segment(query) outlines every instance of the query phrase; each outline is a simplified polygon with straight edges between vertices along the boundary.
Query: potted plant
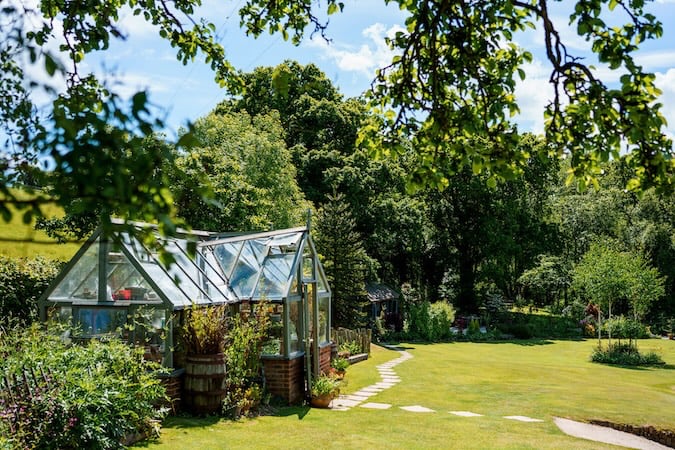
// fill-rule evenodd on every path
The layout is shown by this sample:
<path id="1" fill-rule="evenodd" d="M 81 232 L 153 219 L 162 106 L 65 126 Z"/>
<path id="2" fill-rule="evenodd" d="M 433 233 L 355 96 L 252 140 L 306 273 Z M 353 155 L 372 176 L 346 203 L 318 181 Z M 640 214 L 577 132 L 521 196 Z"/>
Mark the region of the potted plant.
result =
<path id="1" fill-rule="evenodd" d="M 332 400 L 339 394 L 340 386 L 340 380 L 333 376 L 323 374 L 313 379 L 311 385 L 311 406 L 319 408 L 327 408 Z"/>
<path id="2" fill-rule="evenodd" d="M 181 335 L 186 354 L 185 358 L 184 400 L 187 407 L 191 412 L 199 414 L 211 414 L 219 411 L 226 392 L 226 378 L 225 361 L 223 352 L 228 330 L 227 323 L 227 308 L 222 305 L 194 307 L 185 311 Z"/>
<path id="3" fill-rule="evenodd" d="M 347 368 L 350 364 L 346 358 L 336 357 L 331 362 L 331 366 L 332 370 L 335 374 L 338 379 L 343 379 Z"/>

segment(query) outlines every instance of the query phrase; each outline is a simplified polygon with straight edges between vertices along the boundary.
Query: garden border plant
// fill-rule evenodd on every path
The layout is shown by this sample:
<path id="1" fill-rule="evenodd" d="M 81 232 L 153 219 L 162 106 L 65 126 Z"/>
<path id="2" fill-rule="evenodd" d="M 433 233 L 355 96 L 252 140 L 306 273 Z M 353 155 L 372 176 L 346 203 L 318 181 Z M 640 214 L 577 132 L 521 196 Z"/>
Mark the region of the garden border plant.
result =
<path id="1" fill-rule="evenodd" d="M 159 401 L 165 400 L 165 391 L 157 375 L 161 369 L 160 365 L 143 360 L 143 349 L 131 347 L 117 339 L 90 341 L 81 345 L 68 343 L 57 334 L 62 328 L 46 328 L 34 324 L 26 328 L 17 327 L 5 328 L 0 333 L 0 372 L 18 377 L 25 371 L 42 375 L 34 377 L 35 385 L 32 390 L 16 388 L 17 396 L 5 397 L 0 409 L 0 446 L 36 448 L 79 448 L 102 449 L 122 448 L 129 435 L 144 435 L 157 433 L 160 420 L 168 410 L 158 406 Z"/>

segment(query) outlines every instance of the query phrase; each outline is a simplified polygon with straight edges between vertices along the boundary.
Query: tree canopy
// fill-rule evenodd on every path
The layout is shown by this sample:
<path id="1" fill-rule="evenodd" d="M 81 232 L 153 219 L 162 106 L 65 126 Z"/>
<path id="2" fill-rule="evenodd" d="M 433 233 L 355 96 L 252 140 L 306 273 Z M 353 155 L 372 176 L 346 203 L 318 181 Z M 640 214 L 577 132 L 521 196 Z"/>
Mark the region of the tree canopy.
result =
<path id="1" fill-rule="evenodd" d="M 520 107 L 514 93 L 517 78 L 525 77 L 523 67 L 532 54 L 514 43 L 515 35 L 531 27 L 543 35 L 551 72 L 551 101 L 546 110 L 547 148 L 541 151 L 571 155 L 570 177 L 578 177 L 582 186 L 592 182 L 599 173 L 601 161 L 621 157 L 631 169 L 628 188 L 671 187 L 673 174 L 672 143 L 664 133 L 664 121 L 653 76 L 636 63 L 634 56 L 642 42 L 662 36 L 662 24 L 646 10 L 644 0 L 582 0 L 567 4 L 570 28 L 588 42 L 599 63 L 622 74 L 616 87 L 603 80 L 584 59 L 570 52 L 551 13 L 548 0 L 487 2 L 387 0 L 408 13 L 405 28 L 388 41 L 397 54 L 388 66 L 381 69 L 370 93 L 371 104 L 381 116 L 364 129 L 362 142 L 370 142 L 373 153 L 401 153 L 404 142 L 411 138 L 418 157 L 411 178 L 418 185 L 447 186 L 450 176 L 468 165 L 475 171 L 487 171 L 489 182 L 521 173 L 530 155 L 517 147 L 517 130 L 512 120 Z M 154 26 L 175 50 L 177 58 L 185 64 L 201 55 L 214 70 L 215 80 L 236 94 L 245 83 L 225 57 L 213 25 L 196 16 L 200 0 L 146 2 L 121 0 L 104 4 L 54 1 L 42 2 L 35 6 L 21 1 L 3 4 L 0 32 L 0 119 L 4 125 L 0 213 L 6 218 L 12 214 L 9 203 L 23 207 L 28 221 L 41 203 L 53 200 L 38 196 L 23 204 L 7 189 L 30 166 L 44 161 L 54 173 L 56 200 L 67 204 L 78 198 L 85 210 L 101 210 L 103 220 L 111 210 L 125 217 L 158 220 L 165 231 L 172 230 L 175 213 L 165 179 L 130 176 L 156 161 L 157 155 L 140 152 L 142 140 L 163 126 L 141 91 L 125 102 L 113 85 L 84 72 L 82 64 L 90 52 L 105 50 L 114 39 L 125 39 L 116 22 L 124 7 Z M 284 38 L 300 44 L 306 31 L 326 35 L 328 15 L 339 13 L 345 5 L 337 0 L 266 1 L 248 0 L 239 6 L 240 24 L 249 34 L 281 33 Z M 31 94 L 40 91 L 52 100 L 47 107 L 39 111 Z M 273 82 L 286 85 L 285 73 L 278 73 Z M 54 87 L 58 78 L 63 78 L 66 87 L 60 91 Z"/>

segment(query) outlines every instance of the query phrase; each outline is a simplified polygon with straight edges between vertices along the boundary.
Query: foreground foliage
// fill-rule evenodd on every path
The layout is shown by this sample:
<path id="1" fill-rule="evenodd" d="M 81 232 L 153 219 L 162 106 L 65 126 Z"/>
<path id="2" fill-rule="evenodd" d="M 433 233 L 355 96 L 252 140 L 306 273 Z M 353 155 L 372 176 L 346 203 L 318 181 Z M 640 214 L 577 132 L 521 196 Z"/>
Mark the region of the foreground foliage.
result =
<path id="1" fill-rule="evenodd" d="M 34 258 L 11 258 L 0 256 L 0 318 L 14 317 L 22 321 L 31 321 L 38 318 L 38 308 L 37 301 L 41 295 L 58 274 L 62 267 L 62 263 L 46 259 L 39 256 Z"/>
<path id="2" fill-rule="evenodd" d="M 159 365 L 143 361 L 143 352 L 116 340 L 104 342 L 94 340 L 82 345 L 68 344 L 56 334 L 34 325 L 28 328 L 0 328 L 0 372 L 7 378 L 0 392 L 0 447 L 57 449 L 62 448 L 78 448 L 101 449 L 121 448 L 123 439 L 129 434 L 144 432 L 157 432 L 155 420 L 162 418 L 164 411 L 156 405 L 164 396 L 164 389 L 156 375 Z M 37 375 L 28 379 L 28 387 L 22 381 L 24 373 Z M 11 387 L 5 386 L 8 379 Z"/>
<path id="3" fill-rule="evenodd" d="M 515 94 L 516 78 L 525 78 L 524 65 L 532 60 L 531 53 L 515 44 L 516 34 L 539 26 L 550 62 L 553 99 L 546 109 L 546 134 L 557 155 L 571 154 L 570 178 L 580 177 L 584 186 L 594 180 L 600 171 L 598 164 L 613 157 L 625 160 L 631 170 L 630 189 L 655 185 L 668 189 L 673 175 L 672 142 L 663 131 L 665 124 L 654 75 L 635 62 L 634 54 L 643 42 L 660 38 L 663 26 L 641 1 L 618 2 L 608 0 L 576 1 L 564 13 L 577 36 L 590 43 L 590 51 L 603 68 L 620 71 L 619 88 L 610 88 L 581 56 L 570 53 L 546 2 L 434 2 L 393 0 L 407 13 L 406 26 L 388 40 L 397 56 L 377 74 L 370 100 L 382 117 L 373 120 L 363 136 L 370 137 L 375 154 L 400 153 L 405 140 L 413 139 L 418 158 L 411 182 L 418 185 L 447 186 L 449 177 L 466 166 L 477 172 L 488 170 L 493 185 L 497 176 L 509 178 L 518 174 L 531 155 L 517 148 L 518 133 L 510 119 L 520 111 Z M 19 205 L 27 220 L 41 214 L 40 206 L 53 200 L 44 194 L 22 203 L 7 188 L 21 180 L 44 182 L 34 168 L 41 161 L 51 161 L 53 197 L 61 206 L 77 202 L 79 211 L 96 211 L 107 227 L 110 213 L 143 220 L 158 219 L 162 233 L 174 232 L 175 213 L 166 175 L 155 170 L 164 162 L 173 163 L 173 154 L 161 146 L 143 149 L 144 140 L 165 126 L 150 105 L 147 92 L 138 92 L 125 102 L 122 88 L 98 75 L 86 72 L 88 54 L 107 49 L 114 40 L 126 37 L 119 23 L 120 13 L 128 9 L 140 20 L 152 26 L 175 50 L 177 59 L 187 65 L 201 54 L 214 71 L 216 81 L 237 94 L 244 83 L 227 59 L 216 26 L 196 16 L 201 0 L 149 2 L 125 1 L 109 2 L 103 8 L 98 3 L 12 2 L 3 6 L 0 52 L 0 122 L 3 126 L 2 166 L 7 168 L 0 178 L 0 212 L 5 220 L 11 217 L 10 204 Z M 277 33 L 299 45 L 307 28 L 325 34 L 328 16 L 340 12 L 345 5 L 338 1 L 249 0 L 237 6 L 240 26 L 249 34 Z M 40 115 L 31 89 L 49 99 Z M 174 143 L 180 146 L 190 143 L 190 132 Z M 279 76 L 278 85 L 288 92 L 289 84 Z"/>

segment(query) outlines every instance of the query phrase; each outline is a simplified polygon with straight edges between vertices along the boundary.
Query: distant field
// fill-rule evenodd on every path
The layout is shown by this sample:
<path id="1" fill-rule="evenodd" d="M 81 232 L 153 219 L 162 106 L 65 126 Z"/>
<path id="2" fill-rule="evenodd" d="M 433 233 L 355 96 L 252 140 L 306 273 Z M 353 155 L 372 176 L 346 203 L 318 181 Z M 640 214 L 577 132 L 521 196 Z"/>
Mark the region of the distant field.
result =
<path id="1" fill-rule="evenodd" d="M 17 212 L 12 216 L 12 220 L 8 223 L 0 219 L 0 255 L 15 257 L 33 257 L 39 255 L 52 259 L 68 260 L 72 257 L 80 246 L 78 243 L 58 244 L 41 231 L 36 231 L 34 228 L 35 220 L 29 224 L 24 224 L 22 220 L 22 211 Z M 46 217 L 59 217 L 63 215 L 63 210 L 55 204 L 47 204 L 41 209 Z"/>

